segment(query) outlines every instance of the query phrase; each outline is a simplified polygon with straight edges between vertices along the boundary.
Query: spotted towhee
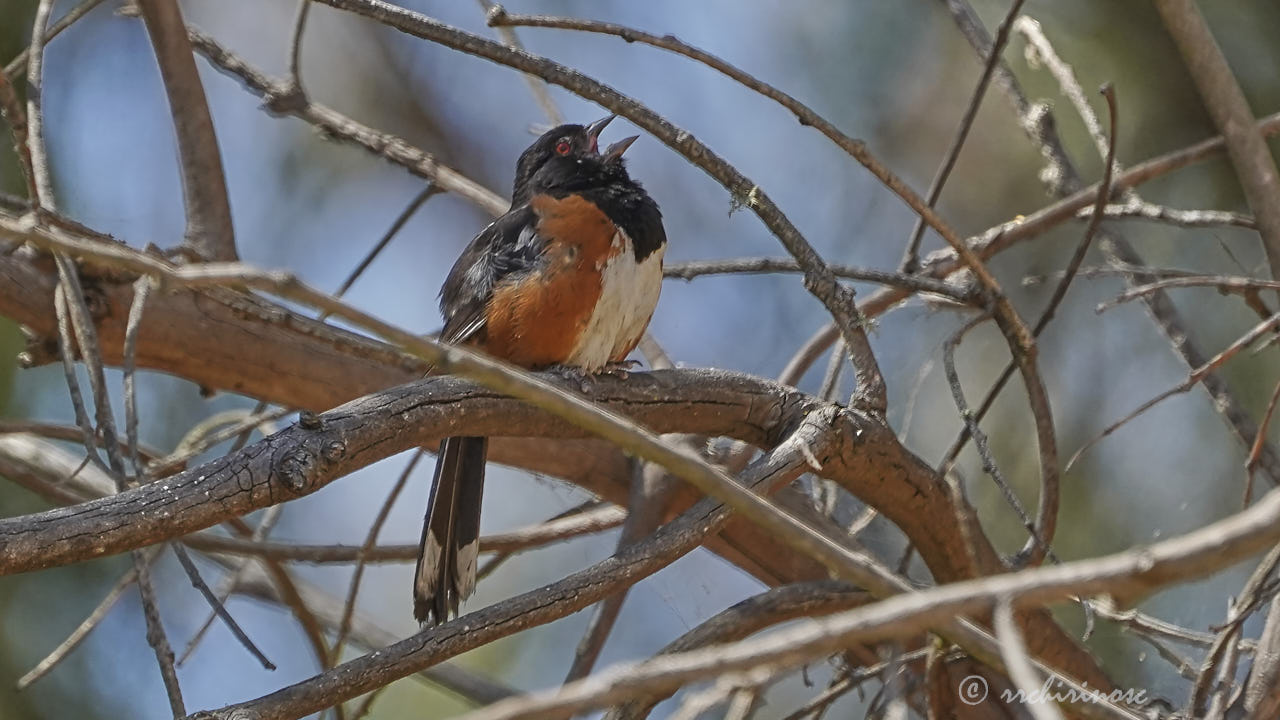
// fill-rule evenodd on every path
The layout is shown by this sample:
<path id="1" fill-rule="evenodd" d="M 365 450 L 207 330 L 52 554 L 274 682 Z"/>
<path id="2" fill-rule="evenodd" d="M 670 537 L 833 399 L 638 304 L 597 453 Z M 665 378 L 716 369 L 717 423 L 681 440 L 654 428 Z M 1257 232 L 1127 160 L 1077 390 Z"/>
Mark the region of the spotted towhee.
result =
<path id="1" fill-rule="evenodd" d="M 568 124 L 554 128 L 537 139 L 518 159 L 511 209 L 477 234 L 454 265 L 441 289 L 441 309 L 446 321 L 440 340 L 472 346 L 529 370 L 563 366 L 591 374 L 621 364 L 640 341 L 659 297 L 666 238 L 658 206 L 640 185 L 630 178 L 621 156 L 636 138 L 624 139 L 599 152 L 596 139 L 613 115 L 586 126 Z M 475 588 L 480 515 L 487 445 L 485 437 L 449 437 L 441 443 L 423 531 L 414 587 L 414 614 L 420 622 L 443 622 Z"/>

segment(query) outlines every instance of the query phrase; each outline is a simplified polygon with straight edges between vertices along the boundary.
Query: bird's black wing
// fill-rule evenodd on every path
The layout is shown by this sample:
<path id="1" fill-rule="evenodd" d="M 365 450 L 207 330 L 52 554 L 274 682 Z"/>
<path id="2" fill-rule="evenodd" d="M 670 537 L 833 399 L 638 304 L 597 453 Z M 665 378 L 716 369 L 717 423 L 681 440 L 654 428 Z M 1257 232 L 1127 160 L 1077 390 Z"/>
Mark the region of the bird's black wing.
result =
<path id="1" fill-rule="evenodd" d="M 533 270 L 538 266 L 546 245 L 536 232 L 537 216 L 527 204 L 502 215 L 479 233 L 466 248 L 452 268 L 442 288 L 440 306 L 446 322 L 440 338 L 446 342 L 457 343 L 483 335 L 486 307 L 497 284 L 509 276 Z"/>

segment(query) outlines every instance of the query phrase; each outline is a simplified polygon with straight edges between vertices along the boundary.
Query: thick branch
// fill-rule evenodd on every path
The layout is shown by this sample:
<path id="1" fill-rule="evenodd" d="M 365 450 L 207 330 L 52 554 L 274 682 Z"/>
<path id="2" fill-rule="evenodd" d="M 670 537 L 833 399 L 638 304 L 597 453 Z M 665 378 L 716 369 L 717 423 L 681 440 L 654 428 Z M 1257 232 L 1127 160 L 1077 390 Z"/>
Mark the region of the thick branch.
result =
<path id="1" fill-rule="evenodd" d="M 401 451 L 437 442 L 442 435 L 460 433 L 493 436 L 583 437 L 584 432 L 548 414 L 453 377 L 435 377 L 366 396 L 321 415 L 320 431 L 294 426 L 228 456 L 161 481 L 88 503 L 0 521 L 0 574 L 23 572 L 119 552 L 173 538 L 258 509 L 314 492 L 341 476 Z M 726 435 L 764 446 L 777 441 L 782 424 L 808 407 L 799 393 L 745 376 L 711 371 L 667 371 L 633 375 L 626 383 L 611 378 L 596 381 L 592 399 L 604 407 L 626 414 L 655 431 Z M 568 386 L 553 374 L 546 380 Z"/>
<path id="2" fill-rule="evenodd" d="M 0 522 L 0 573 L 27 571 L 123 551 L 184 535 L 236 516 L 313 492 L 344 474 L 401 451 L 437 441 L 441 435 L 462 432 L 494 436 L 582 437 L 583 431 L 548 414 L 456 378 L 434 377 L 358 399 L 321 416 L 322 429 L 289 428 L 231 455 L 155 483 L 95 501 Z M 956 514 L 946 490 L 927 466 L 900 446 L 892 430 L 877 418 L 847 411 L 832 414 L 822 438 L 835 443 L 819 471 L 877 507 L 905 531 L 940 583 L 976 576 L 970 556 L 957 542 Z M 633 375 L 626 381 L 605 377 L 592 382 L 590 397 L 604 408 L 629 416 L 654 431 L 731 437 L 768 447 L 817 408 L 815 400 L 786 386 L 738 374 L 700 370 L 678 370 Z M 1098 687 L 1108 684 L 1091 660 L 1046 616 L 1034 619 L 1033 652 Z M 994 550 L 984 542 L 977 549 L 987 560 L 994 556 Z"/>
<path id="3" fill-rule="evenodd" d="M 147 320 L 138 336 L 137 366 L 185 377 L 209 390 L 228 390 L 284 405 L 321 412 L 365 394 L 413 380 L 426 372 L 426 364 L 381 342 L 323 324 L 252 295 L 227 290 L 178 288 L 155 294 L 148 305 Z M 626 503 L 628 464 L 624 455 L 606 442 L 588 438 L 538 439 L 496 437 L 490 448 L 491 460 L 569 481 L 616 504 Z M 52 296 L 57 281 L 50 268 L 21 254 L 0 255 L 0 313 L 19 322 L 41 338 L 57 333 Z M 779 550 L 778 542 L 747 522 L 736 519 L 710 547 L 768 583 L 819 579 L 826 573 L 809 558 Z M 89 282 L 105 363 L 120 365 L 126 319 L 134 292 L 129 279 L 102 278 Z M 40 344 L 28 350 L 28 355 L 42 355 Z"/>

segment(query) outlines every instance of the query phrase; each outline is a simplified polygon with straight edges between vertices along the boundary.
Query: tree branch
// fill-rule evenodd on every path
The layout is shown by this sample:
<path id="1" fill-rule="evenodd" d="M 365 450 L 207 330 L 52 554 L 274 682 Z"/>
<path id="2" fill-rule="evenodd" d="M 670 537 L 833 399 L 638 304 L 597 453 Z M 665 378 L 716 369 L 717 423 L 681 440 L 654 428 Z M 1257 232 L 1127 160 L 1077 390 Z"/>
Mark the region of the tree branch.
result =
<path id="1" fill-rule="evenodd" d="M 1280 279 L 1280 174 L 1266 142 L 1256 126 L 1256 121 L 1242 90 L 1194 0 L 1155 0 L 1154 4 L 1162 17 L 1166 29 L 1178 47 L 1188 71 L 1204 102 L 1206 110 L 1224 138 L 1226 149 L 1256 221 L 1273 278 Z"/>
<path id="2" fill-rule="evenodd" d="M 224 173 L 217 140 L 206 96 L 200 80 L 177 0 L 136 0 L 151 40 L 169 101 L 178 148 L 187 221 L 184 244 L 202 259 L 210 261 L 233 261 L 238 259 Z"/>

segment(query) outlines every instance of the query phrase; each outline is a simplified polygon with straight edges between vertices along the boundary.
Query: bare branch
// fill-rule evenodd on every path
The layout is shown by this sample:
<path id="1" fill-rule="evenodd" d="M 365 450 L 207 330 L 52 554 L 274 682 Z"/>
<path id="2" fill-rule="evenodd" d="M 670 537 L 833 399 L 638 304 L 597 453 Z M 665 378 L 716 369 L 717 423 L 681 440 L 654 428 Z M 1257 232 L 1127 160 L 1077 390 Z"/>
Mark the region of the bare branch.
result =
<path id="1" fill-rule="evenodd" d="M 1201 227 L 1237 227 L 1257 230 L 1257 225 L 1253 217 L 1233 212 L 1213 210 L 1183 210 L 1150 203 L 1134 196 L 1121 203 L 1107 205 L 1104 211 L 1107 219 L 1144 219 L 1188 228 Z M 1085 209 L 1076 214 L 1078 219 L 1086 220 L 1092 217 L 1093 213 L 1092 209 Z"/>
<path id="2" fill-rule="evenodd" d="M 1070 208 L 1073 214 L 1097 199 L 1098 187 L 1085 187 L 1058 137 L 1052 113 L 1047 107 L 1030 104 L 1013 74 L 1003 67 L 997 71 L 997 78 L 1012 103 L 1027 134 L 1049 163 L 1044 174 L 1053 194 L 1066 197 L 1053 205 L 1014 223 L 1007 223 L 995 232 L 985 232 L 979 242 L 987 253 L 998 251 L 1005 242 L 1023 239 L 1022 232 L 1037 233 L 1058 222 L 1057 212 Z M 1117 174 L 1112 183 L 1115 192 L 1120 192 L 1223 151 L 1226 145 L 1222 137 L 1216 137 L 1147 161 Z M 1193 369 L 1204 364 L 1208 359 L 1195 342 L 1183 317 L 1165 293 L 1156 293 L 1143 302 L 1159 328 L 1188 367 Z M 1246 408 L 1237 400 L 1225 379 L 1215 372 L 1204 376 L 1203 384 L 1234 435 L 1246 447 L 1256 439 L 1257 427 Z M 990 41 L 980 21 L 966 0 L 942 0 L 974 48 L 984 56 Z M 1103 228 L 1099 231 L 1104 252 L 1113 266 L 1142 267 L 1148 264 L 1119 233 Z M 1263 449 L 1262 465 L 1272 482 L 1280 481 L 1280 457 L 1268 443 Z M 1258 131 L 1267 137 L 1280 131 L 1280 112 L 1269 116 L 1258 124 Z M 1101 127 L 1091 109 L 1086 104 L 1077 108 L 1089 128 Z M 868 298 L 865 306 L 882 299 L 886 302 L 894 299 L 891 291 L 882 291 Z M 1125 279 L 1131 285 L 1151 282 L 1154 278 L 1138 273 Z"/>
<path id="3" fill-rule="evenodd" d="M 1071 467 L 1085 452 L 1132 420 L 1169 397 L 1187 392 L 1197 385 L 1210 373 L 1218 369 L 1226 362 L 1264 335 L 1280 326 L 1280 312 L 1253 328 L 1204 364 L 1192 370 L 1184 381 L 1178 385 L 1153 397 L 1085 443 L 1068 461 L 1067 468 Z"/>
<path id="4" fill-rule="evenodd" d="M 194 563 L 181 544 L 171 544 L 175 554 L 192 580 L 193 585 L 209 603 L 214 611 L 236 638 L 259 662 L 266 670 L 275 670 L 276 666 L 272 663 L 252 641 L 230 614 L 226 610 L 224 604 L 200 578 L 198 571 L 195 567 Z"/>
<path id="5" fill-rule="evenodd" d="M 942 296 L 963 304 L 973 304 L 978 301 L 977 295 L 971 288 L 959 287 L 953 284 L 927 277 L 833 264 L 829 266 L 833 274 L 839 277 L 882 284 L 909 290 L 930 293 Z M 792 272 L 800 272 L 800 267 L 795 260 L 784 258 L 741 258 L 673 263 L 663 267 L 664 277 L 689 280 L 706 275 L 721 274 L 746 274 Z"/>
<path id="6" fill-rule="evenodd" d="M 37 213 L 44 209 L 55 210 L 47 149 L 44 136 L 44 120 L 42 111 L 44 54 L 48 23 L 53 4 L 52 0 L 40 0 L 36 8 L 27 68 L 27 82 L 26 135 L 27 149 L 24 160 L 32 179 L 31 184 L 35 192 L 30 199 L 33 208 Z"/>
<path id="7" fill-rule="evenodd" d="M 77 21 L 104 0 L 85 0 L 69 10 L 65 15 L 48 27 L 47 31 L 44 35 L 44 41 L 50 41 Z M 4 74 L 11 78 L 25 76 L 30 56 L 30 48 L 25 48 L 14 57 L 4 68 Z"/>
<path id="8" fill-rule="evenodd" d="M 1194 275 L 1164 278 L 1149 283 L 1132 287 L 1111 300 L 1099 304 L 1095 310 L 1100 313 L 1107 311 L 1117 306 L 1164 290 L 1178 288 L 1211 287 L 1222 293 L 1246 294 L 1264 289 L 1280 290 L 1280 281 L 1249 278 L 1243 277 Z"/>
<path id="9" fill-rule="evenodd" d="M 1021 10 L 1025 0 L 1014 0 L 997 30 L 977 85 L 963 114 L 942 162 L 931 181 L 926 197 L 927 204 L 934 207 L 963 147 L 993 75 L 1008 40 L 1011 26 Z M 914 273 L 919 267 L 919 250 L 925 227 L 922 216 L 915 223 L 899 268 L 906 273 Z"/>
<path id="10" fill-rule="evenodd" d="M 183 244 L 202 259 L 212 261 L 233 261 L 238 259 L 225 178 L 217 140 L 206 96 L 200 80 L 177 0 L 136 0 L 152 43 L 166 91 L 173 120 L 179 155 L 187 223 Z"/>
<path id="11" fill-rule="evenodd" d="M 330 653 L 328 666 L 335 664 L 341 659 L 343 647 L 351 628 L 360 587 L 369 551 L 373 548 L 390 512 L 412 473 L 425 454 L 424 450 L 420 449 L 414 452 L 389 492 L 366 535 L 365 541 L 359 549 L 354 570 L 350 579 L 348 591 L 337 633 Z"/>
<path id="12" fill-rule="evenodd" d="M 522 75 L 535 99 L 552 126 L 561 125 L 566 121 L 550 95 L 549 88 L 545 81 L 534 75 L 526 73 Z M 493 18 L 506 14 L 502 7 L 488 0 L 478 0 L 479 5 L 485 12 L 491 26 L 495 26 L 499 36 L 505 45 L 524 52 L 524 47 L 514 30 L 509 26 L 493 22 Z"/>
<path id="13" fill-rule="evenodd" d="M 1274 278 L 1280 279 L 1280 174 L 1266 142 L 1256 127 L 1256 121 L 1242 90 L 1198 7 L 1192 0 L 1156 0 L 1154 4 L 1183 58 L 1189 73 L 1201 96 L 1206 110 L 1223 136 L 1226 148 L 1255 219 Z"/>
<path id="14" fill-rule="evenodd" d="M 1012 603 L 1009 598 L 1003 598 L 997 601 L 994 616 L 994 628 L 1010 678 L 1022 693 L 1024 698 L 1031 697 L 1031 693 L 1040 687 L 1042 681 L 1038 676 L 1015 621 Z M 1062 715 L 1051 699 L 1043 702 L 1025 702 L 1024 706 L 1035 720 L 1062 720 Z"/>
<path id="15" fill-rule="evenodd" d="M 793 619 L 817 617 L 870 603 L 873 597 L 844 584 L 832 581 L 819 581 L 782 586 L 772 589 L 744 600 L 713 616 L 670 643 L 660 651 L 659 656 L 688 651 L 712 645 L 718 645 L 742 639 L 767 628 Z M 605 716 L 605 720 L 642 720 L 658 702 L 666 698 L 665 693 L 632 700 L 612 710 Z"/>
<path id="16" fill-rule="evenodd" d="M 310 0 L 298 0 L 298 4 L 295 14 L 289 52 L 289 82 L 294 90 L 300 93 L 304 92 L 302 86 L 301 68 L 302 60 L 302 42 L 310 7 Z"/>
<path id="17" fill-rule="evenodd" d="M 673 478 L 669 477 L 661 466 L 647 463 L 634 462 L 626 516 L 615 548 L 620 551 L 651 533 L 662 523 L 664 513 L 677 488 Z M 565 682 L 570 682 L 585 677 L 590 674 L 621 613 L 629 589 L 625 588 L 603 600 L 595 607 L 587 628 L 577 646 Z M 690 441 L 690 436 L 667 436 L 692 452 L 698 452 L 695 443 Z"/>
<path id="18" fill-rule="evenodd" d="M 1280 382 L 1278 382 L 1273 390 L 1257 432 L 1255 439 L 1251 447 L 1245 464 L 1246 481 L 1241 505 L 1246 506 L 1251 502 L 1252 498 L 1254 475 L 1266 446 L 1267 432 L 1280 396 Z"/>
<path id="19" fill-rule="evenodd" d="M 303 682 L 254 701 L 193 716 L 192 720 L 237 717 L 236 713 L 247 713 L 260 720 L 302 716 L 376 689 L 397 678 L 528 627 L 568 615 L 617 590 L 621 586 L 633 584 L 695 548 L 727 520 L 728 511 L 719 503 L 706 498 L 645 540 L 585 570 L 579 571 L 557 582 L 431 628 Z M 765 487 L 790 481 L 805 469 L 804 461 L 792 446 L 752 465 L 743 480 L 748 487 Z"/>
<path id="20" fill-rule="evenodd" d="M 183 542 L 202 551 L 267 557 L 279 560 L 310 563 L 355 563 L 363 555 L 367 562 L 409 562 L 416 558 L 417 546 L 412 544 L 374 546 L 365 551 L 362 547 L 341 545 L 304 545 L 255 541 L 204 533 L 199 533 L 183 538 Z M 479 548 L 482 553 L 513 553 L 611 529 L 621 524 L 627 512 L 613 505 L 600 505 L 594 508 L 526 528 L 480 537 Z"/>
<path id="21" fill-rule="evenodd" d="M 296 117 L 319 128 L 330 138 L 355 144 L 430 181 L 442 190 L 458 194 L 492 215 L 501 214 L 509 208 L 510 203 L 492 191 L 439 162 L 435 157 L 410 145 L 401 138 L 365 126 L 330 108 L 313 102 L 294 90 L 289 81 L 272 78 L 254 68 L 242 59 L 222 46 L 210 36 L 192 27 L 187 27 L 192 46 L 217 69 L 241 82 L 245 88 L 263 99 L 268 111 Z"/>
<path id="22" fill-rule="evenodd" d="M 1245 689 L 1244 705 L 1253 720 L 1261 720 L 1280 714 L 1280 594 L 1272 598 L 1260 639 L 1256 658 L 1248 676 Z"/>
<path id="23" fill-rule="evenodd" d="M 1005 597 L 1014 607 L 1023 608 L 1075 595 L 1111 594 L 1130 602 L 1169 582 L 1181 582 L 1217 572 L 1225 562 L 1250 556 L 1280 539 L 1280 491 L 1272 491 L 1249 509 L 1185 535 L 1142 548 L 1098 558 L 967 581 L 913 593 L 841 613 L 759 639 L 617 665 L 570 686 L 506 701 L 469 716 L 467 720 L 502 720 L 508 718 L 558 718 L 576 710 L 616 702 L 633 694 L 666 691 L 709 676 L 769 665 L 775 668 L 794 667 L 854 643 L 908 637 L 935 623 L 991 610 Z M 1094 709 L 1107 708 L 1112 717 L 1139 717 L 1119 708 L 1098 703 Z M 276 717 L 264 712 L 263 720 Z"/>
<path id="24" fill-rule="evenodd" d="M 26 115 L 16 93 L 9 75 L 0 71 L 0 118 L 8 124 L 13 141 L 14 148 L 27 189 L 27 201 L 35 206 L 40 193 L 36 185 L 35 173 L 32 163 L 31 148 L 28 142 L 28 128 Z"/>
<path id="25" fill-rule="evenodd" d="M 173 653 L 169 643 L 155 602 L 154 587 L 150 577 L 150 566 L 142 551 L 133 552 L 134 569 L 137 575 L 137 583 L 142 601 L 143 613 L 146 625 L 146 638 L 157 659 L 172 713 L 176 720 L 186 714 L 181 688 L 176 672 Z"/>
<path id="26" fill-rule="evenodd" d="M 63 641 L 33 668 L 17 680 L 15 686 L 20 692 L 46 675 L 71 653 L 106 616 L 137 578 L 136 567 L 130 567 L 117 581 L 95 608 Z M 148 563 L 160 554 L 160 548 L 148 548 L 145 553 Z"/>

